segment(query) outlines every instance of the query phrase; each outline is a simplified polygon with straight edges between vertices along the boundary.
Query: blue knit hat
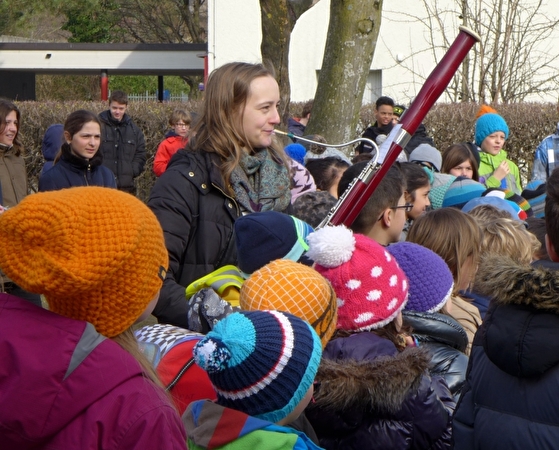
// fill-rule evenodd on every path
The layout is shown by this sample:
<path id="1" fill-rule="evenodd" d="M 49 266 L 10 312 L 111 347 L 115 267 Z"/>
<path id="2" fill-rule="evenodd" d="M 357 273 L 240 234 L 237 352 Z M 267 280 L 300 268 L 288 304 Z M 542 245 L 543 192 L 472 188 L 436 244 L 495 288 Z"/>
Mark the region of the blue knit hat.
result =
<path id="1" fill-rule="evenodd" d="M 398 242 L 387 247 L 388 251 L 392 254 L 408 278 L 409 286 L 408 301 L 404 309 L 408 310 L 431 313 L 439 311 L 452 295 L 454 285 L 453 276 L 445 261 L 437 254 L 431 250 L 418 244 L 407 242 Z"/>
<path id="2" fill-rule="evenodd" d="M 479 197 L 486 191 L 486 187 L 482 184 L 466 177 L 457 177 L 451 184 L 446 192 L 443 200 L 442 207 L 454 207 L 460 209 L 470 200 L 474 198 Z"/>
<path id="3" fill-rule="evenodd" d="M 487 105 L 483 105 L 478 113 L 478 118 L 475 125 L 475 141 L 478 146 L 480 146 L 486 137 L 495 132 L 500 131 L 505 134 L 505 140 L 508 139 L 509 133 L 509 128 L 505 120 L 492 108 Z"/>
<path id="4" fill-rule="evenodd" d="M 206 371 L 217 394 L 217 403 L 225 407 L 240 411 L 254 417 L 276 423 L 288 416 L 303 399 L 312 385 L 319 366 L 322 353 L 321 341 L 312 327 L 304 321 L 290 314 L 276 311 L 242 311 L 230 315 L 218 322 L 213 329 L 193 348 L 193 355 L 196 363 Z"/>
<path id="5" fill-rule="evenodd" d="M 486 204 L 494 206 L 500 210 L 508 212 L 511 216 L 511 218 L 517 220 L 522 221 L 521 217 L 522 209 L 515 203 L 507 200 L 503 198 L 492 195 L 475 198 L 469 201 L 463 206 L 462 211 L 466 213 L 470 212 L 472 210 L 477 206 Z"/>
<path id="6" fill-rule="evenodd" d="M 303 165 L 305 164 L 304 159 L 306 152 L 306 150 L 304 146 L 298 143 L 293 143 L 295 144 L 290 144 L 285 147 L 284 150 L 287 155 L 294 160 Z"/>
<path id="7" fill-rule="evenodd" d="M 244 274 L 249 275 L 276 259 L 286 259 L 306 263 L 301 258 L 308 249 L 307 236 L 314 231 L 310 225 L 295 217 L 275 211 L 266 211 L 248 214 L 237 219 L 234 224 L 237 250 L 238 266 Z"/>

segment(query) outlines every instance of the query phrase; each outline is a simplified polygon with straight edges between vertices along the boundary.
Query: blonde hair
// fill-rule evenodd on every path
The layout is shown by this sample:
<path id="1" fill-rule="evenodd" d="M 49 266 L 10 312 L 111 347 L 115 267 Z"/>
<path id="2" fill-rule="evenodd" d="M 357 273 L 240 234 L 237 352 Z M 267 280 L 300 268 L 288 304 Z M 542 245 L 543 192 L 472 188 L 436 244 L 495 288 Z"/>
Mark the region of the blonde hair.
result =
<path id="1" fill-rule="evenodd" d="M 499 208 L 493 205 L 487 204 L 482 204 L 477 206 L 470 210 L 467 214 L 474 218 L 480 227 L 484 228 L 484 225 L 497 219 L 503 218 L 510 219 L 511 215 L 506 211 Z"/>
<path id="2" fill-rule="evenodd" d="M 482 254 L 491 253 L 506 256 L 521 264 L 530 264 L 534 258 L 534 254 L 539 250 L 540 244 L 537 238 L 531 233 L 526 228 L 522 222 L 513 219 L 505 218 L 501 218 L 488 222 L 481 226 L 483 237 L 481 248 Z"/>
<path id="3" fill-rule="evenodd" d="M 474 219 L 467 214 L 455 208 L 441 208 L 424 214 L 417 218 L 413 223 L 407 235 L 407 241 L 419 244 L 432 250 L 444 259 L 452 273 L 455 283 L 455 295 L 462 284 L 461 270 L 468 258 L 472 257 L 474 268 L 478 266 L 480 255 L 480 247 L 482 239 L 480 228 Z"/>
<path id="4" fill-rule="evenodd" d="M 261 77 L 270 77 L 274 78 L 273 73 L 261 64 L 253 64 L 237 62 L 233 62 L 224 65 L 213 71 L 209 77 L 205 93 L 205 98 L 200 117 L 191 133 L 195 136 L 192 146 L 193 150 L 202 150 L 218 154 L 222 162 L 220 169 L 226 186 L 229 186 L 230 175 L 238 165 L 245 147 L 250 151 L 254 151 L 243 131 L 242 124 L 243 112 L 249 95 L 252 81 Z M 282 149 L 274 144 L 268 148 L 273 159 L 287 168 L 289 167 L 287 163 Z"/>

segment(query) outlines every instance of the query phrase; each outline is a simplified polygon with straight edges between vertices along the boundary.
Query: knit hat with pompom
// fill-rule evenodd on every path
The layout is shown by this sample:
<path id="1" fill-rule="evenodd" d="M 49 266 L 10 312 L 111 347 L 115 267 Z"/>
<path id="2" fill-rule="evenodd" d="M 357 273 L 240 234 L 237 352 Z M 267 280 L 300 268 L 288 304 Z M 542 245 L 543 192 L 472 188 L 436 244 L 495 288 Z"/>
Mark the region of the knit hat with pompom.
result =
<path id="1" fill-rule="evenodd" d="M 308 323 L 290 314 L 276 311 L 241 311 L 230 315 L 218 322 L 214 327 L 193 349 L 194 361 L 206 371 L 217 394 L 217 403 L 225 407 L 230 408 L 260 419 L 276 423 L 288 416 L 303 399 L 312 385 L 319 366 L 322 353 L 322 347 L 319 337 Z"/>
<path id="2" fill-rule="evenodd" d="M 441 309 L 452 295 L 454 285 L 453 276 L 445 261 L 437 254 L 431 250 L 418 244 L 409 242 L 398 242 L 387 247 L 407 276 L 409 281 L 409 297 L 405 309 L 415 311 L 433 313 Z"/>
<path id="3" fill-rule="evenodd" d="M 505 120 L 498 114 L 496 110 L 487 105 L 483 105 L 477 113 L 477 120 L 475 124 L 475 141 L 478 146 L 480 146 L 486 137 L 493 133 L 500 131 L 505 134 L 505 140 L 508 139 L 509 133 L 509 128 Z"/>
<path id="4" fill-rule="evenodd" d="M 355 234 L 343 225 L 333 227 L 325 227 L 312 233 L 308 237 L 309 247 L 308 256 L 315 261 L 315 269 L 331 282 L 338 298 L 338 319 L 337 328 L 349 331 L 366 331 L 380 328 L 393 321 L 406 304 L 408 292 L 408 282 L 407 277 L 391 254 L 382 245 L 363 235 Z"/>

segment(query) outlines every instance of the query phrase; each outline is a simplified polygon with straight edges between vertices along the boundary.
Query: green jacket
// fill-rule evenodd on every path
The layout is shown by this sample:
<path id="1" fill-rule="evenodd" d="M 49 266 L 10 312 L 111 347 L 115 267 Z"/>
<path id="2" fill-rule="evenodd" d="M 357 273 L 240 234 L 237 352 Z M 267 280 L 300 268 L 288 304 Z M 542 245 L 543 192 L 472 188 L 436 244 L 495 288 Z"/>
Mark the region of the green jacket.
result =
<path id="1" fill-rule="evenodd" d="M 193 450 L 203 449 L 240 450 L 252 449 L 265 450 L 321 450 L 305 434 L 288 427 L 276 425 L 270 422 L 246 415 L 245 413 L 221 406 L 208 400 L 200 400 L 190 404 L 183 415 L 182 420 L 188 435 L 188 449 Z"/>
<path id="2" fill-rule="evenodd" d="M 498 154 L 494 156 L 488 153 L 481 151 L 480 154 L 479 181 L 484 184 L 487 188 L 493 188 L 508 189 L 519 195 L 522 191 L 522 187 L 518 168 L 515 163 L 507 159 L 507 151 L 501 150 Z M 509 175 L 500 181 L 492 175 L 504 159 L 507 160 L 510 170 Z"/>

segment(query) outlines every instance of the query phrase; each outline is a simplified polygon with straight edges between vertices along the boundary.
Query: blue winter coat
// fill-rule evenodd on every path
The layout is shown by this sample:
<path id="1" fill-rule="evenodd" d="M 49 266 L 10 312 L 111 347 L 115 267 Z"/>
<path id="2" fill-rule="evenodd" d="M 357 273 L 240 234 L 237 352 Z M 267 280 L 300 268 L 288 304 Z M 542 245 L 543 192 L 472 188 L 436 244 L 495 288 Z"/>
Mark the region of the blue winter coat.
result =
<path id="1" fill-rule="evenodd" d="M 109 169 L 102 165 L 102 155 L 98 151 L 90 161 L 72 154 L 67 148 L 65 144 L 61 158 L 52 168 L 42 174 L 39 180 L 39 192 L 58 190 L 78 186 L 98 186 L 116 188 L 116 182 L 114 174 Z"/>
<path id="2" fill-rule="evenodd" d="M 347 337 L 336 338 L 327 344 L 319 370 L 316 377 L 315 400 L 306 410 L 307 417 L 315 429 L 321 446 L 327 449 L 391 450 L 420 449 L 444 449 L 450 446 L 451 417 L 455 403 L 443 378 L 430 377 L 428 372 L 430 357 L 428 352 L 420 348 L 409 348 L 399 353 L 392 342 L 371 332 L 360 332 Z"/>
<path id="3" fill-rule="evenodd" d="M 487 314 L 474 339 L 465 384 L 461 398 L 457 405 L 453 423 L 453 436 L 455 450 L 494 450 L 557 449 L 559 444 L 559 404 L 557 397 L 559 382 L 559 298 L 556 293 L 559 282 L 559 273 L 549 269 L 518 265 L 513 261 L 498 257 L 484 262 L 482 283 L 475 282 L 481 293 L 494 292 Z"/>

